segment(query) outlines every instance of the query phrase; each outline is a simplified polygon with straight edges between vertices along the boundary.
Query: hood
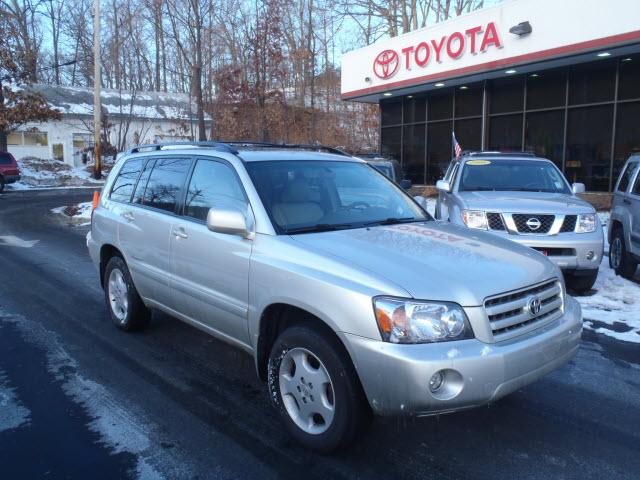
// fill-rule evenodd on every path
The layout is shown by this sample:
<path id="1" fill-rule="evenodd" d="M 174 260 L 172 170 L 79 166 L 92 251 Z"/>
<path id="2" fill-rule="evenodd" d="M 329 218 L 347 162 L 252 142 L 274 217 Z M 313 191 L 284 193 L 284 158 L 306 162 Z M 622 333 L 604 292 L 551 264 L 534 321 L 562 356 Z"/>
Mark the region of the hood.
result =
<path id="1" fill-rule="evenodd" d="M 590 204 L 572 194 L 536 192 L 522 192 L 465 191 L 456 193 L 464 203 L 466 209 L 472 209 L 496 212 L 517 213 L 552 214 L 566 214 L 589 213 L 596 211 Z"/>
<path id="2" fill-rule="evenodd" d="M 485 232 L 474 231 L 448 223 L 431 221 L 423 223 L 405 224 L 297 235 L 291 237 L 296 241 L 317 252 L 339 258 L 344 262 L 372 272 L 400 286 L 416 299 L 450 301 L 466 306 L 481 306 L 485 297 L 530 285 L 559 275 L 557 268 L 540 253 L 510 241 Z"/>

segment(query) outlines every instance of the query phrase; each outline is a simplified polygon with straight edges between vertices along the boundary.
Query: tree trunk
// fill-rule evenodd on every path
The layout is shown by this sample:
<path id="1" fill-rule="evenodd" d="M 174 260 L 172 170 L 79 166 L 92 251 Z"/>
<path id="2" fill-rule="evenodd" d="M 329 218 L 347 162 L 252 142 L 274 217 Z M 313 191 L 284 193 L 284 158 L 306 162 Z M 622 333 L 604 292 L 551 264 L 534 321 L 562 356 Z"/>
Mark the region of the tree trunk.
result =
<path id="1" fill-rule="evenodd" d="M 8 149 L 8 133 L 4 128 L 0 127 L 0 152 L 6 152 Z M 1 82 L 0 83 L 0 105 L 4 105 L 4 101 L 3 86 Z"/>

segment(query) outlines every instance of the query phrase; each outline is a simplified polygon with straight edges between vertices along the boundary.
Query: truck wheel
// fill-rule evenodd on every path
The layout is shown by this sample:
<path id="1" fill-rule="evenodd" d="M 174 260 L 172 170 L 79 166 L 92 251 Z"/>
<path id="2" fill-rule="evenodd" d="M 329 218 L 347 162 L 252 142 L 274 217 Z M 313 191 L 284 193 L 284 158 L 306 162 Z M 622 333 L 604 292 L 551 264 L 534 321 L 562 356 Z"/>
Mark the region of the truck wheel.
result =
<path id="1" fill-rule="evenodd" d="M 582 272 L 578 275 L 574 274 L 569 274 L 565 277 L 566 285 L 568 289 L 580 294 L 584 294 L 591 290 L 596 281 L 598 273 L 598 269 L 594 269 L 596 270 L 591 270 Z"/>
<path id="2" fill-rule="evenodd" d="M 127 266 L 124 260 L 119 256 L 113 256 L 108 262 L 105 269 L 103 285 L 107 307 L 111 318 L 114 324 L 119 328 L 125 331 L 129 331 L 141 329 L 147 324 L 150 318 L 150 311 L 143 303 L 133 283 Z"/>
<path id="3" fill-rule="evenodd" d="M 286 329 L 276 340 L 271 350 L 268 365 L 268 386 L 271 400 L 279 412 L 289 434 L 303 446 L 323 453 L 327 453 L 351 443 L 367 424 L 370 418 L 370 411 L 350 360 L 336 340 L 312 325 L 297 325 Z"/>
<path id="4" fill-rule="evenodd" d="M 626 249 L 624 238 L 623 229 L 621 228 L 616 228 L 613 233 L 613 237 L 611 242 L 609 256 L 609 265 L 616 273 L 616 274 L 628 279 L 632 279 L 635 273 L 638 264 L 629 254 Z"/>

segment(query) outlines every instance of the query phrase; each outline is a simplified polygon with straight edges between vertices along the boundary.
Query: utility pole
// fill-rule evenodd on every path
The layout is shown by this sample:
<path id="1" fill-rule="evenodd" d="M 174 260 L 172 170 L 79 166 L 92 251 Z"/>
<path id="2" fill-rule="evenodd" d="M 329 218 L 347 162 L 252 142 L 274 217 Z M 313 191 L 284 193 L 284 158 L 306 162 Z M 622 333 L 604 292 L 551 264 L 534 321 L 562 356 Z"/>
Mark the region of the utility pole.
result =
<path id="1" fill-rule="evenodd" d="M 94 144 L 94 179 L 102 179 L 101 169 L 101 77 L 100 54 L 100 0 L 94 0 Z"/>

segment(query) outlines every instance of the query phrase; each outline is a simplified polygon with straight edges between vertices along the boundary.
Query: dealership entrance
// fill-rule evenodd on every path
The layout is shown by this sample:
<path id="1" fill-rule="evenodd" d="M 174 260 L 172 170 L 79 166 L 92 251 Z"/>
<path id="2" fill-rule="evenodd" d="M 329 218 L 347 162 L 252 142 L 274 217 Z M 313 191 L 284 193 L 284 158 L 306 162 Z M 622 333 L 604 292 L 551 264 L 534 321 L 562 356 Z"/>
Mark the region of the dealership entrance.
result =
<path id="1" fill-rule="evenodd" d="M 594 0 L 568 0 L 560 6 L 549 0 L 522 0 L 490 8 L 421 30 L 383 41 L 345 55 L 342 73 L 353 75 L 342 84 L 342 98 L 380 103 L 380 146 L 382 153 L 400 161 L 407 176 L 416 184 L 433 184 L 442 177 L 452 154 L 451 132 L 455 132 L 458 141 L 464 150 L 530 151 L 554 161 L 571 182 L 583 182 L 590 191 L 610 191 L 621 168 L 631 152 L 640 150 L 640 32 L 629 28 L 639 28 L 624 19 L 631 17 L 640 18 L 640 2 L 622 0 L 614 12 Z M 588 12 L 570 21 L 582 27 L 553 39 L 548 37 L 562 21 L 562 14 L 571 4 Z M 425 59 L 426 45 L 431 45 L 431 63 L 423 66 L 415 61 Z M 511 25 L 528 27 L 524 34 L 509 33 Z M 536 43 L 536 35 L 539 30 L 547 34 Z M 549 15 L 542 2 L 558 14 Z M 360 61 L 349 61 L 349 54 L 357 55 Z M 590 22 L 602 28 L 589 28 Z"/>

